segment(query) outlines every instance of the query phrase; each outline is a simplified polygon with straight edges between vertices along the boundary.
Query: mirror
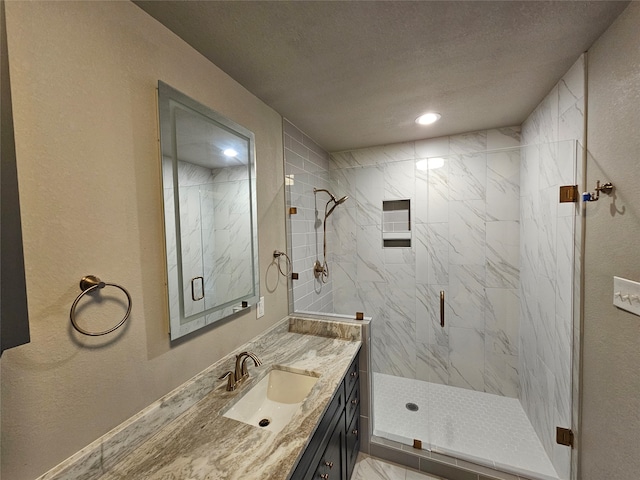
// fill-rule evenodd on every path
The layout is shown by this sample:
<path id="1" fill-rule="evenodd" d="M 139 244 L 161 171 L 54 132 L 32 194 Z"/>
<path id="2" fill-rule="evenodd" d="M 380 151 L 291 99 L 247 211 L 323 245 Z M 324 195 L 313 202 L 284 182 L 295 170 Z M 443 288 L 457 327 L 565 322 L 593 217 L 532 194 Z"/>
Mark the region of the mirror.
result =
<path id="1" fill-rule="evenodd" d="M 254 137 L 253 133 L 165 84 L 158 82 L 158 99 L 162 161 L 168 295 L 170 320 L 170 335 L 173 340 L 246 309 L 258 301 L 259 295 L 259 274 L 258 269 Z"/>

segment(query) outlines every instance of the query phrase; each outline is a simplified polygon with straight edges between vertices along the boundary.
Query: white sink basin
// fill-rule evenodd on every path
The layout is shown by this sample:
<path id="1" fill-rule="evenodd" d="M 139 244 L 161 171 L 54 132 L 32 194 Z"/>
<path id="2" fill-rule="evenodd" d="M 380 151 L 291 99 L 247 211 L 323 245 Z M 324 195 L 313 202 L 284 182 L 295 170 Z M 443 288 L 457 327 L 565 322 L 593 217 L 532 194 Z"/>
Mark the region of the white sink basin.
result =
<path id="1" fill-rule="evenodd" d="M 222 415 L 275 433 L 280 431 L 286 426 L 318 380 L 318 376 L 314 376 L 306 373 L 297 373 L 280 369 L 275 365 L 272 370 L 227 411 Z"/>

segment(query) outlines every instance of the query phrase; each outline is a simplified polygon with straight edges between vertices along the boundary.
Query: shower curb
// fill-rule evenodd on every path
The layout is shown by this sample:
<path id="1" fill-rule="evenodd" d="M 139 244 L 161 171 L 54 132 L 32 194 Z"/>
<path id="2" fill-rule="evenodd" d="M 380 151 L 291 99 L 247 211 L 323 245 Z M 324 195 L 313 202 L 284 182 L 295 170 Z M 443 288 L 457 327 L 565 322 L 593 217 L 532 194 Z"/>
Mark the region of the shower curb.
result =
<path id="1" fill-rule="evenodd" d="M 418 471 L 442 477 L 447 480 L 531 480 L 530 478 L 499 471 L 487 467 L 433 452 L 418 450 L 406 445 L 379 437 L 371 435 L 370 439 L 369 452 L 371 456 L 399 464 Z"/>

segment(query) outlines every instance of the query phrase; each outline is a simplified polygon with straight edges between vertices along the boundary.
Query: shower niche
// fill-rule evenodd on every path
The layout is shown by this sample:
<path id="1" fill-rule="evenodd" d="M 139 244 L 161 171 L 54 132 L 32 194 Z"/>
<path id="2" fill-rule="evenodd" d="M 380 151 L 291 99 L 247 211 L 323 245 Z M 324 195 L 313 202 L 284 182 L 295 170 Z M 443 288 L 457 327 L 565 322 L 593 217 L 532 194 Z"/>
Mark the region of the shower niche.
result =
<path id="1" fill-rule="evenodd" d="M 383 215 L 382 224 L 382 229 L 383 247 L 388 248 L 404 248 L 411 247 L 411 208 L 409 199 L 401 200 L 384 200 L 382 203 L 382 211 Z"/>

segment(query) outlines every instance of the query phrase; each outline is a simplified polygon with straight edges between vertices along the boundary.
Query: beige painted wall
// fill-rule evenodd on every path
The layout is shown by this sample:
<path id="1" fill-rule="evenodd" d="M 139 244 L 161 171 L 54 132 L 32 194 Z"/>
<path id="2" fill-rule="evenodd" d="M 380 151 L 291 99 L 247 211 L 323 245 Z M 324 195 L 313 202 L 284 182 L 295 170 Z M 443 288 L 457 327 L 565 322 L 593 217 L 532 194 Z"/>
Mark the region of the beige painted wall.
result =
<path id="1" fill-rule="evenodd" d="M 640 32 L 640 2 L 632 2 L 629 6 L 589 51 L 588 80 L 588 151 L 587 170 L 588 184 L 592 189 L 598 179 L 613 182 L 616 188 L 615 195 L 587 205 L 585 264 L 585 316 L 584 323 L 581 476 L 582 480 L 627 480 L 638 477 L 640 470 L 640 327 L 640 318 L 612 306 L 613 275 L 640 281 Z"/>
<path id="2" fill-rule="evenodd" d="M 31 479 L 41 474 L 288 314 L 287 286 L 269 266 L 273 249 L 285 250 L 281 117 L 131 2 L 7 2 L 6 10 L 14 111 L 32 342 L 4 353 L 2 360 L 2 475 L 13 480 Z M 216 326 L 170 345 L 167 328 L 160 174 L 157 139 L 156 87 L 158 78 L 255 132 L 256 138 L 261 285 L 266 301 L 266 316 L 256 321 L 254 310 L 232 322 Z M 79 292 L 78 281 L 85 274 L 97 274 L 107 281 L 124 284 L 133 297 L 134 307 L 127 328 L 111 342 L 77 335 L 70 329 L 69 308 Z M 107 324 L 122 310 L 106 305 L 84 311 L 85 319 L 95 319 L 94 327 Z"/>

